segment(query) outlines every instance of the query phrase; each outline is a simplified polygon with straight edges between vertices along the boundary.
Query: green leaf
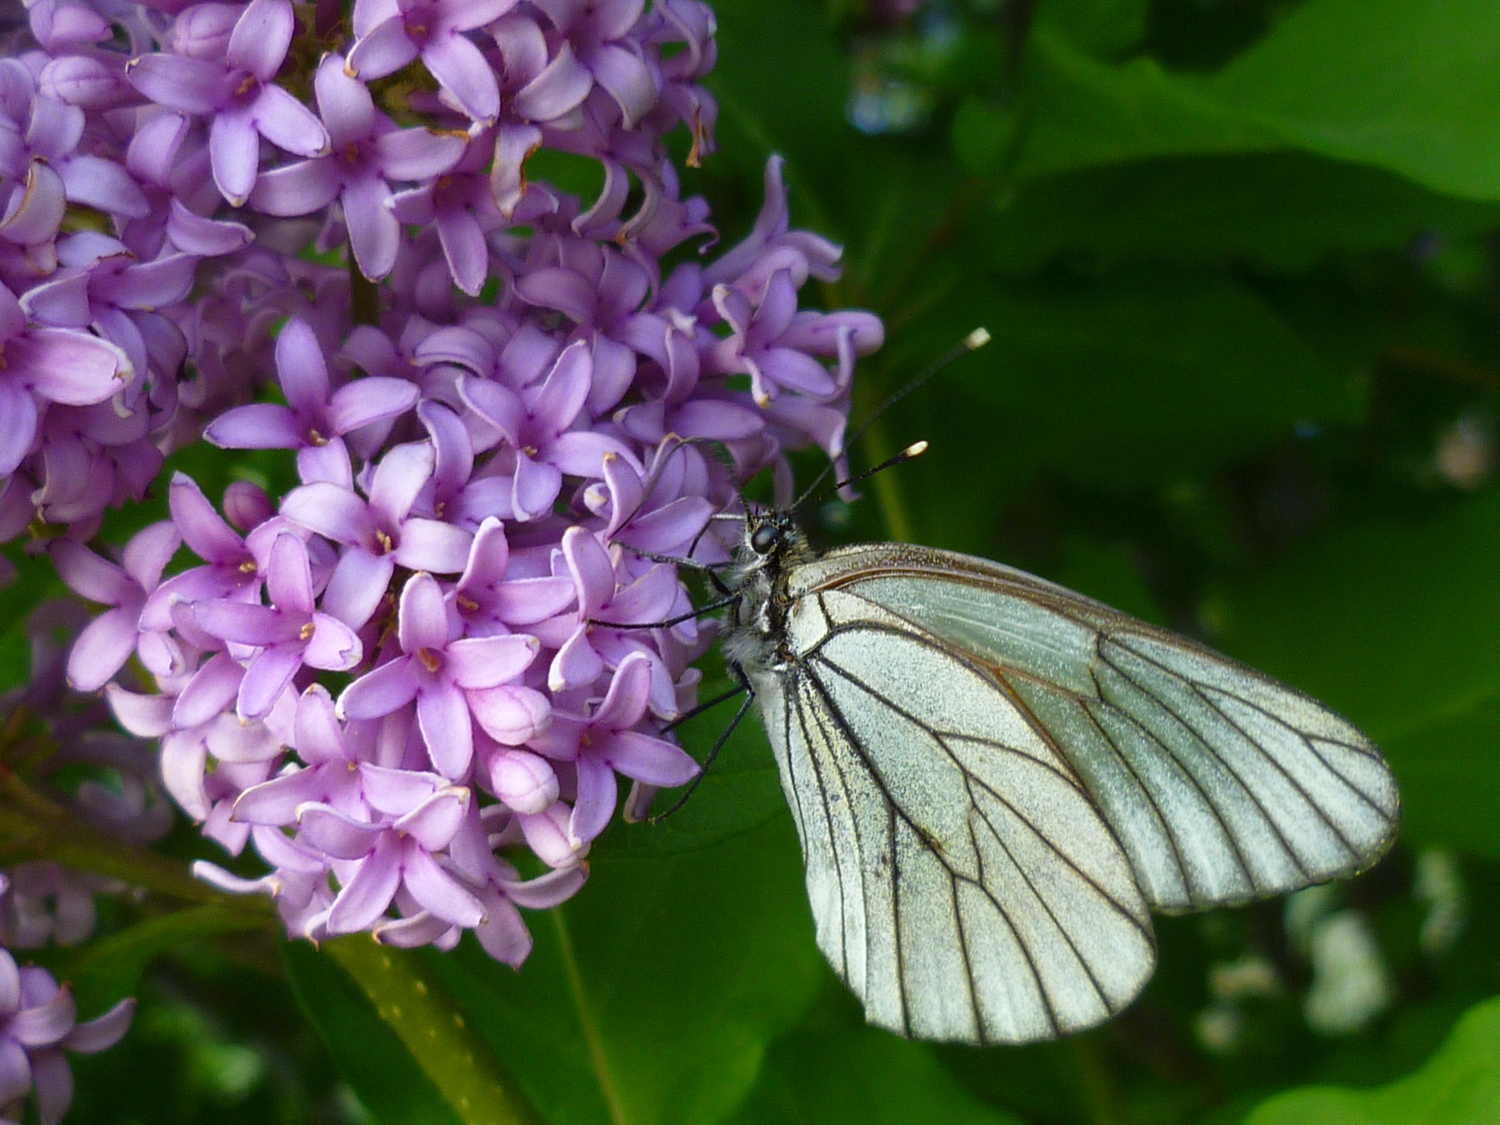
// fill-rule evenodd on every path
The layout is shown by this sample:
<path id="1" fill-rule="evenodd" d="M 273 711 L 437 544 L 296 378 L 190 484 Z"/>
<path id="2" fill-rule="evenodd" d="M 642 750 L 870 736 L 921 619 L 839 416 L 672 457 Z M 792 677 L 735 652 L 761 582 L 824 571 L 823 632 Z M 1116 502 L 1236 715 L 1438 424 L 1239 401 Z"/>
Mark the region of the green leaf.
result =
<path id="1" fill-rule="evenodd" d="M 151 963 L 164 954 L 185 945 L 232 932 L 265 928 L 270 918 L 214 903 L 177 910 L 136 924 L 116 934 L 92 940 L 57 965 L 59 971 L 70 982 L 81 1011 L 91 1013 L 103 1009 L 138 990 L 140 979 Z"/>
<path id="2" fill-rule="evenodd" d="M 1440 518 L 1424 523 L 1379 522 L 1350 528 L 1306 546 L 1214 602 L 1213 613 L 1222 626 L 1214 641 L 1232 654 L 1311 693 L 1367 730 L 1384 747 L 1403 791 L 1404 833 L 1408 839 L 1461 846 L 1500 856 L 1500 657 L 1500 578 L 1494 560 L 1500 557 L 1500 494 L 1476 496 Z"/>
<path id="3" fill-rule="evenodd" d="M 774 1044 L 763 1078 L 734 1121 L 741 1125 L 771 1121 L 814 1122 L 824 1125 L 925 1125 L 931 1121 L 950 1125 L 1019 1125 L 1019 1118 L 980 1102 L 937 1060 L 930 1045 L 905 1039 L 868 1027 L 827 1028 L 819 1026 L 793 1032 Z"/>
<path id="4" fill-rule="evenodd" d="M 992 473 L 1024 479 L 1041 466 L 1114 488 L 1173 478 L 1287 433 L 1300 421 L 1357 418 L 1361 404 L 1355 389 L 1323 368 L 1297 334 L 1253 293 L 1217 275 L 1144 275 L 1089 281 L 970 290 L 959 299 L 974 321 L 989 328 L 993 342 L 955 367 L 952 378 L 985 403 L 984 419 L 1005 419 L 1004 441 L 985 446 Z"/>
<path id="5" fill-rule="evenodd" d="M 1023 180 L 1086 166 L 1158 156 L 1270 150 L 1284 143 L 1269 128 L 1255 123 L 1212 96 L 1199 80 L 1171 74 L 1152 58 L 1139 57 L 1117 66 L 1096 61 L 1047 29 L 1037 29 L 1028 46 L 1025 97 L 1032 114 L 1029 136 L 1018 158 L 1015 175 Z"/>
<path id="6" fill-rule="evenodd" d="M 1443 192 L 1477 198 L 1500 199 L 1500 8 L 1490 0 L 1315 0 L 1297 7 L 1273 32 L 1208 83 L 1204 92 L 1246 122 L 1274 132 L 1286 143 L 1329 156 L 1383 166 Z"/>
<path id="7" fill-rule="evenodd" d="M 1372 1091 L 1311 1087 L 1284 1092 L 1262 1104 L 1246 1119 L 1246 1125 L 1325 1125 L 1334 1121 L 1342 1125 L 1488 1125 L 1500 1119 L 1500 997 L 1475 1006 L 1466 1013 L 1442 1047 L 1421 1070 L 1402 1080 Z"/>
<path id="8" fill-rule="evenodd" d="M 755 1081 L 766 1045 L 806 1008 L 826 970 L 814 945 L 797 848 L 788 816 L 755 831 L 692 853 L 653 859 L 617 859 L 598 847 L 589 886 L 559 910 L 527 916 L 537 944 L 521 972 L 496 964 L 471 943 L 431 962 L 455 994 L 463 996 L 468 1017 L 507 1062 L 549 1124 L 716 1122 L 734 1109 Z"/>
<path id="9" fill-rule="evenodd" d="M 1500 207 L 1435 194 L 1387 171 L 1295 153 L 1156 159 L 1065 174 L 1028 184 L 980 223 L 980 242 L 991 265 L 1009 274 L 1029 273 L 1057 259 L 1108 264 L 1146 259 L 1220 260 L 1229 255 L 1280 272 L 1306 271 L 1334 249 L 1358 251 L 1405 247 L 1418 235 L 1434 235 L 1450 243 L 1500 226 Z"/>
<path id="10" fill-rule="evenodd" d="M 1145 34 L 1150 10 L 1149 0 L 1043 0 L 1036 13 L 1036 25 L 1052 29 L 1087 54 L 1102 58 L 1116 57 L 1137 44 Z"/>
<path id="11" fill-rule="evenodd" d="M 323 1036 L 342 1073 L 368 1109 L 384 1125 L 507 1125 L 534 1122 L 536 1117 L 483 1039 L 470 1028 L 462 1006 L 443 986 L 419 952 L 380 946 L 364 934 L 329 941 L 321 953 L 302 942 L 288 942 L 283 950 L 296 993 Z"/>

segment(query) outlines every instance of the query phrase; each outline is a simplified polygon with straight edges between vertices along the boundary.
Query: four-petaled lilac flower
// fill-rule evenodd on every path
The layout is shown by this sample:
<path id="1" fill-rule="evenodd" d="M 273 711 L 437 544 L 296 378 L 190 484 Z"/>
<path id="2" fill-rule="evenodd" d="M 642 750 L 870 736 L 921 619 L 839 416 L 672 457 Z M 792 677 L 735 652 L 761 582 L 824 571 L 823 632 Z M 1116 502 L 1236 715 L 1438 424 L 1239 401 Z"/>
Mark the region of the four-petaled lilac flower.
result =
<path id="1" fill-rule="evenodd" d="M 415 699 L 419 728 L 435 770 L 451 779 L 466 777 L 473 754 L 473 726 L 466 692 L 495 687 L 518 677 L 534 660 L 540 645 L 535 637 L 519 634 L 456 639 L 456 621 L 435 578 L 419 573 L 408 580 L 401 594 L 398 622 L 399 640 L 403 654 L 381 665 L 348 686 L 340 697 L 339 709 L 349 719 L 372 719 L 387 715 Z"/>
<path id="2" fill-rule="evenodd" d="M 468 789 L 447 784 L 442 777 L 416 775 L 410 780 L 425 782 L 428 792 L 413 802 L 409 791 L 391 795 L 405 798 L 380 811 L 373 822 L 355 819 L 326 804 L 310 803 L 299 807 L 298 839 L 307 846 L 332 858 L 342 886 L 329 911 L 325 927 L 331 935 L 371 929 L 403 888 L 423 908 L 452 925 L 472 928 L 484 920 L 485 912 L 478 899 L 442 867 L 433 854 L 447 847 L 462 824 L 472 796 Z"/>
<path id="3" fill-rule="evenodd" d="M 700 772 L 697 763 L 675 744 L 634 729 L 647 714 L 651 676 L 650 661 L 641 653 L 628 655 L 616 670 L 605 698 L 587 718 L 555 712 L 550 730 L 529 743 L 530 747 L 549 757 L 572 761 L 577 774 L 577 793 L 567 832 L 576 849 L 591 842 L 608 824 L 617 802 L 616 773 L 653 786 L 670 787 L 685 784 Z"/>
<path id="4" fill-rule="evenodd" d="M 62 1050 L 92 1054 L 109 1048 L 125 1034 L 134 1013 L 135 1001 L 128 998 L 92 1021 L 76 1023 L 76 1008 L 69 990 L 59 986 L 50 973 L 37 966 L 18 967 L 9 952 L 0 948 L 0 1109 L 20 1104 L 34 1087 L 39 1119 L 46 1125 L 57 1125 L 67 1111 L 73 1096 L 72 1076 Z"/>
<path id="5" fill-rule="evenodd" d="M 462 34 L 492 22 L 514 6 L 517 0 L 355 0 L 353 26 L 357 39 L 347 61 L 350 73 L 368 81 L 389 75 L 420 56 L 425 67 L 472 119 L 490 125 L 500 112 L 499 90 L 494 72 L 478 48 Z"/>
<path id="6" fill-rule="evenodd" d="M 255 648 L 238 687 L 237 710 L 242 719 L 263 719 L 303 666 L 342 672 L 357 666 L 364 654 L 360 640 L 348 625 L 316 609 L 311 568 L 305 543 L 289 531 L 279 534 L 272 547 L 264 581 L 271 605 L 262 605 L 226 600 L 201 601 L 193 607 L 197 623 L 209 634 L 232 644 Z"/>
<path id="7" fill-rule="evenodd" d="M 339 198 L 352 252 L 363 274 L 370 279 L 384 278 L 394 266 L 402 238 L 399 223 L 391 208 L 393 196 L 388 180 L 427 182 L 452 167 L 464 153 L 465 141 L 461 135 L 436 133 L 424 128 L 400 129 L 375 108 L 371 95 L 362 82 L 346 74 L 342 57 L 331 53 L 322 60 L 314 79 L 316 100 L 331 141 L 331 153 L 261 174 L 250 197 L 251 205 L 269 214 L 289 216 L 313 213 Z"/>
<path id="8" fill-rule="evenodd" d="M 214 182 L 231 206 L 243 206 L 254 188 L 258 174 L 260 137 L 296 155 L 312 157 L 329 149 L 329 134 L 314 114 L 273 81 L 286 56 L 296 26 L 290 0 L 251 0 L 233 27 L 223 58 L 199 58 L 167 53 L 148 54 L 133 60 L 127 73 L 134 86 L 152 101 L 188 114 L 210 117 L 209 146 Z"/>
<path id="9" fill-rule="evenodd" d="M 291 521 L 346 547 L 324 593 L 323 608 L 356 629 L 366 624 L 385 595 L 397 564 L 416 570 L 453 574 L 462 570 L 467 560 L 472 534 L 443 521 L 410 515 L 411 509 L 433 469 L 433 451 L 430 442 L 399 445 L 386 454 L 374 470 L 366 502 L 349 488 L 327 481 L 316 481 L 293 490 L 282 503 L 282 513 Z"/>
<path id="10" fill-rule="evenodd" d="M 304 478 L 329 479 L 338 460 L 348 461 L 341 447 L 326 449 L 352 430 L 403 414 L 417 402 L 418 389 L 408 381 L 388 376 L 370 376 L 353 380 L 333 392 L 324 353 L 310 325 L 295 317 L 284 326 L 276 341 L 275 356 L 278 378 L 289 406 L 266 403 L 250 404 L 225 411 L 203 433 L 208 440 L 224 448 L 263 449 L 299 449 L 299 467 Z"/>

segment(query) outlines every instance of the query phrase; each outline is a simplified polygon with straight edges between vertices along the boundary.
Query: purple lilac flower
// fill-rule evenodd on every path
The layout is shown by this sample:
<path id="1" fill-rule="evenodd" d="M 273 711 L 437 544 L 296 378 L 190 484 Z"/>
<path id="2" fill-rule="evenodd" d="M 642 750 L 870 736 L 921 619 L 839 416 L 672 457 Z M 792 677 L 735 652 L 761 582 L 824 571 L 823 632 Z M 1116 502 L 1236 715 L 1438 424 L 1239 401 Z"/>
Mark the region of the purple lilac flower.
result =
<path id="1" fill-rule="evenodd" d="M 681 124 L 691 133 L 689 164 L 712 150 L 716 105 L 699 83 L 715 62 L 713 12 L 697 0 L 355 0 L 348 53 L 311 62 L 288 0 L 203 4 L 154 0 L 147 14 L 109 0 L 30 5 L 31 45 L 0 66 L 0 403 L 21 422 L 0 445 L 0 533 L 13 538 L 36 516 L 67 525 L 47 551 L 72 589 L 102 607 L 66 663 L 76 688 L 103 694 L 120 725 L 154 744 L 162 783 L 179 807 L 232 855 L 253 848 L 270 870 L 250 880 L 201 864 L 198 872 L 224 889 L 273 895 L 289 932 L 316 939 L 362 929 L 391 944 L 449 947 L 470 930 L 496 959 L 519 965 L 531 947 L 521 911 L 555 906 L 583 886 L 587 852 L 615 816 L 621 776 L 641 793 L 686 782 L 698 768 L 661 730 L 694 702 L 711 625 L 640 626 L 691 611 L 677 568 L 648 556 L 726 557 L 711 516 L 736 507 L 740 483 L 768 467 L 786 482 L 785 451 L 813 444 L 839 458 L 854 358 L 879 345 L 882 327 L 870 314 L 803 308 L 806 282 L 837 276 L 838 248 L 790 227 L 779 159 L 767 164 L 765 206 L 748 238 L 712 259 L 679 252 L 717 239 L 705 200 L 683 197 L 664 137 Z M 299 483 L 282 496 L 239 481 L 216 504 L 186 475 L 164 483 L 172 518 L 117 548 L 95 540 L 105 510 L 143 497 L 168 453 L 204 438 L 226 450 L 289 451 Z M 527 172 L 541 148 L 599 161 L 603 188 L 582 200 Z M 525 849 L 547 870 L 526 880 L 506 856 Z M 73 898 L 55 933 L 76 929 Z M 197 560 L 169 564 L 180 544 Z"/>
<path id="2" fill-rule="evenodd" d="M 44 969 L 34 966 L 19 967 L 9 952 L 0 948 L 0 1114 L 19 1121 L 23 1103 L 33 1091 L 39 1118 L 46 1125 L 57 1125 L 72 1102 L 73 1084 L 64 1050 L 90 1054 L 109 1048 L 123 1036 L 133 1016 L 135 1001 L 127 999 L 94 1020 L 78 1024 L 72 996 Z"/>

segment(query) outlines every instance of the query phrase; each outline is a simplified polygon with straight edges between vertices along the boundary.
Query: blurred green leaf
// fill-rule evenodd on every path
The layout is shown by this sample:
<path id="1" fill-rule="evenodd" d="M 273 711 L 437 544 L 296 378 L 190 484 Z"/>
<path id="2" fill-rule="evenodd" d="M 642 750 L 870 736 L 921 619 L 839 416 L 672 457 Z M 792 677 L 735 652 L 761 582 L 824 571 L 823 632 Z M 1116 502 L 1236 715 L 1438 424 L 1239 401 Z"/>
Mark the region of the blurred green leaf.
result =
<path id="1" fill-rule="evenodd" d="M 1500 999 L 1492 999 L 1473 1008 L 1464 1016 L 1437 1054 L 1417 1074 L 1376 1090 L 1345 1090 L 1329 1088 L 1305 1088 L 1285 1092 L 1260 1105 L 1246 1120 L 1246 1125 L 1378 1125 L 1490 1125 L 1500 1118 Z"/>
<path id="2" fill-rule="evenodd" d="M 81 1011 L 92 1014 L 137 991 L 142 975 L 156 958 L 188 944 L 232 932 L 265 928 L 268 918 L 213 903 L 185 908 L 139 922 L 121 932 L 91 941 L 57 962 L 57 970 L 70 982 Z"/>
<path id="3" fill-rule="evenodd" d="M 1281 273 L 1306 271 L 1332 250 L 1356 251 L 1403 247 L 1420 234 L 1446 243 L 1472 236 L 1500 224 L 1500 207 L 1438 195 L 1386 171 L 1293 153 L 1150 160 L 1071 173 L 1028 184 L 980 223 L 983 248 L 992 266 L 1010 274 L 1027 274 L 1059 258 L 1105 264 L 1147 259 L 1188 259 L 1214 261 L 1229 255 Z"/>
<path id="4" fill-rule="evenodd" d="M 1042 0 L 1035 17 L 1036 26 L 1052 29 L 1089 55 L 1104 58 L 1114 58 L 1140 42 L 1145 33 L 1150 9 L 1150 0 Z"/>
<path id="5" fill-rule="evenodd" d="M 1314 695 L 1368 730 L 1385 749 L 1402 787 L 1406 836 L 1412 840 L 1463 846 L 1500 856 L 1500 635 L 1500 497 L 1490 493 L 1467 501 L 1442 517 L 1423 524 L 1383 522 L 1351 528 L 1298 550 L 1213 604 L 1223 627 L 1214 640 L 1228 651 Z"/>
<path id="6" fill-rule="evenodd" d="M 733 1120 L 739 1125 L 757 1125 L 764 1122 L 804 1122 L 822 1125 L 927 1125 L 930 1121 L 952 1125 L 1018 1125 L 1020 1119 L 980 1102 L 939 1062 L 928 1044 L 905 1040 L 875 1028 L 818 1026 L 789 1033 L 772 1047 L 761 1082 Z"/>
<path id="7" fill-rule="evenodd" d="M 1500 8 L 1490 0 L 1314 0 L 1295 9 L 1267 37 L 1208 83 L 1208 94 L 1248 122 L 1273 131 L 1287 143 L 1325 155 L 1383 166 L 1443 192 L 1483 199 L 1500 199 Z"/>
<path id="8" fill-rule="evenodd" d="M 983 402 L 1003 439 L 985 450 L 995 473 L 1023 479 L 1043 465 L 1075 478 L 1118 488 L 1146 481 L 1161 481 L 1215 463 L 1308 421 L 1354 420 L 1361 404 L 1355 389 L 1323 368 L 1297 334 L 1252 292 L 1216 275 L 1169 275 L 1158 273 L 990 289 L 974 288 L 959 298 L 974 322 L 989 328 L 993 342 L 954 368 L 952 378 Z"/>
<path id="9" fill-rule="evenodd" d="M 791 1024 L 810 1002 L 824 971 L 812 937 L 797 847 L 788 816 L 782 816 L 757 830 L 691 853 L 653 859 L 617 859 L 599 846 L 587 890 L 558 910 L 527 916 L 537 945 L 520 973 L 493 962 L 471 942 L 433 961 L 434 968 L 464 1003 L 468 1018 L 506 1060 L 550 1125 L 591 1125 L 596 1122 L 714 1122 L 732 1111 L 755 1081 L 767 1043 Z"/>

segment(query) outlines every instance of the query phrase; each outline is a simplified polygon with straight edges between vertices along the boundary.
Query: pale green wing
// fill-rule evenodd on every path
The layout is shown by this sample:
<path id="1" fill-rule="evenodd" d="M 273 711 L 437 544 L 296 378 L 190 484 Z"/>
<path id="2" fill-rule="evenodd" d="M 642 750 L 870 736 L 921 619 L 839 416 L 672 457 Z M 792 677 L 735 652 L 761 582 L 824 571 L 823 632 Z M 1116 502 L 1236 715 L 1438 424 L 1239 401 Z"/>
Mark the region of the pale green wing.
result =
<path id="1" fill-rule="evenodd" d="M 836 554 L 807 567 L 805 602 L 837 597 L 836 618 L 852 621 L 883 620 L 926 635 L 985 671 L 996 691 L 1027 712 L 1036 730 L 1068 761 L 1125 848 L 1148 902 L 1158 910 L 1190 910 L 1277 894 L 1356 872 L 1373 863 L 1395 837 L 1399 804 L 1395 782 L 1378 750 L 1359 730 L 1309 698 L 1221 655 L 1043 581 L 983 560 L 891 545 Z"/>
<path id="2" fill-rule="evenodd" d="M 1136 995 L 1155 965 L 1149 917 L 1126 856 L 1078 781 L 1025 715 L 984 674 L 928 637 L 854 621 L 833 625 L 809 606 L 789 639 L 802 655 L 787 671 L 760 676 L 755 685 L 802 842 L 807 882 L 820 948 L 862 1001 L 871 1022 L 906 1035 L 980 1043 L 1032 1041 L 1079 1030 L 1111 1017 Z"/>

